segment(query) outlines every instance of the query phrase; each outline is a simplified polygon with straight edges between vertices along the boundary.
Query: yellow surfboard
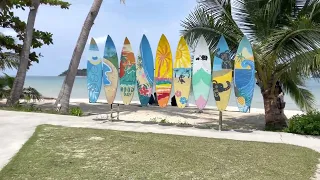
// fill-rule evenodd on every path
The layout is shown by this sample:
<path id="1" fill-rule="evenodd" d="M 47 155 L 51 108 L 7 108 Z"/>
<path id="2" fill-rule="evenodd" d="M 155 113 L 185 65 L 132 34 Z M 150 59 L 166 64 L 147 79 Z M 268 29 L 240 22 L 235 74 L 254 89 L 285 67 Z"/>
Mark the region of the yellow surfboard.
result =
<path id="1" fill-rule="evenodd" d="M 217 51 L 214 58 L 212 77 L 213 88 L 214 98 L 216 102 L 217 107 L 220 111 L 224 111 L 226 108 L 228 104 L 230 98 L 232 81 L 232 67 L 230 51 L 228 47 L 227 43 L 224 37 L 222 35 L 217 46 Z"/>
<path id="2" fill-rule="evenodd" d="M 166 107 L 170 98 L 170 96 L 172 85 L 172 55 L 169 43 L 165 35 L 162 35 L 158 44 L 158 46 L 156 54 L 155 75 L 156 91 L 158 103 L 160 107 Z"/>
<path id="3" fill-rule="evenodd" d="M 186 105 L 188 101 L 190 92 L 191 82 L 191 58 L 190 54 L 189 49 L 185 40 L 183 37 L 181 37 L 176 51 L 176 57 L 173 68 L 173 77 L 174 91 L 176 99 L 177 105 L 180 108 L 184 108 Z"/>

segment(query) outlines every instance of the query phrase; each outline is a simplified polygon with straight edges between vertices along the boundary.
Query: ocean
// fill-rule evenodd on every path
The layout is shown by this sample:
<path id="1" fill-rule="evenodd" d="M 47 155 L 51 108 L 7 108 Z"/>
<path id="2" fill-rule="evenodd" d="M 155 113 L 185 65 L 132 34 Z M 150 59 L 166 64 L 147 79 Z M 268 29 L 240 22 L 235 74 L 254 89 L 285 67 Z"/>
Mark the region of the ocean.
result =
<path id="1" fill-rule="evenodd" d="M 64 77 L 54 76 L 26 76 L 25 87 L 30 86 L 37 89 L 43 96 L 48 97 L 56 98 L 60 91 L 62 84 L 64 80 Z M 76 77 L 76 78 L 71 96 L 72 99 L 88 99 L 88 95 L 86 81 L 86 77 Z M 306 82 L 307 87 L 314 95 L 317 101 L 315 107 L 320 110 L 320 93 L 318 92 L 320 88 L 320 82 L 318 82 L 314 79 L 311 79 Z M 251 107 L 254 108 L 264 108 L 262 96 L 260 90 L 258 86 L 255 86 L 254 94 Z M 289 95 L 285 93 L 286 110 L 299 110 L 299 109 Z M 237 106 L 234 93 L 232 87 L 232 91 L 229 103 L 229 106 Z M 215 106 L 215 101 L 213 96 L 212 87 L 211 88 L 211 92 L 209 96 L 208 106 Z M 116 101 L 122 101 L 119 87 L 116 96 Z M 105 94 L 102 88 L 99 98 L 101 100 L 106 100 Z M 190 104 L 195 104 L 194 99 L 192 91 L 190 94 L 189 101 Z M 140 101 L 136 90 L 132 101 Z M 171 96 L 174 94 L 172 89 Z"/>

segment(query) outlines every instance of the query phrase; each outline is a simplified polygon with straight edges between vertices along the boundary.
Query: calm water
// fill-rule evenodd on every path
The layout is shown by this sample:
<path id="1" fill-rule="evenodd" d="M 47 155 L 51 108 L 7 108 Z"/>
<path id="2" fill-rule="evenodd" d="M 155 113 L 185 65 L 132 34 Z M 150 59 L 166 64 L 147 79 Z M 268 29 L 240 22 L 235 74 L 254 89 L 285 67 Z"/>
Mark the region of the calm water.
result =
<path id="1" fill-rule="evenodd" d="M 43 95 L 47 97 L 57 97 L 63 82 L 64 77 L 49 76 L 30 76 L 26 78 L 25 86 L 30 86 L 36 88 Z M 88 99 L 88 94 L 86 84 L 86 77 L 76 77 L 76 78 L 72 93 L 71 98 L 76 99 Z M 307 83 L 308 89 L 312 91 L 314 95 L 316 100 L 317 100 L 316 105 L 317 109 L 320 109 L 320 93 L 316 92 L 320 90 L 320 83 L 311 78 Z M 263 108 L 263 100 L 258 86 L 256 86 L 252 103 L 252 108 Z M 299 110 L 299 109 L 288 95 L 285 95 L 286 109 L 295 110 Z M 237 106 L 235 99 L 234 92 L 232 92 L 231 97 L 229 102 L 229 106 Z M 213 93 L 210 92 L 208 106 L 215 106 L 215 101 L 213 97 Z M 103 88 L 102 89 L 99 99 L 106 100 Z M 189 99 L 189 103 L 194 104 L 194 100 L 193 93 L 191 93 Z M 121 97 L 119 88 L 115 99 L 120 101 Z M 135 90 L 135 95 L 132 101 L 139 101 L 138 95 Z M 173 91 L 171 94 L 173 95 Z"/>

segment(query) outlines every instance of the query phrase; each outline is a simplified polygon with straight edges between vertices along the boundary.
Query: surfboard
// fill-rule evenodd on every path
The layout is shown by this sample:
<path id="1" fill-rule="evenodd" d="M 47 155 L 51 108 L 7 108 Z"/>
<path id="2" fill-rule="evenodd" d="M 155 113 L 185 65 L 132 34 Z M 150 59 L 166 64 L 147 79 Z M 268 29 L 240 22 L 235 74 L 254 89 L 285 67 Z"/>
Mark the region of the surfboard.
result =
<path id="1" fill-rule="evenodd" d="M 177 106 L 180 108 L 184 108 L 186 105 L 188 101 L 190 92 L 191 84 L 191 59 L 189 49 L 185 40 L 182 36 L 179 41 L 178 46 L 176 52 L 176 57 L 173 68 L 173 77 L 174 93 L 176 98 Z"/>
<path id="2" fill-rule="evenodd" d="M 253 96 L 255 84 L 256 83 L 255 78 L 255 71 L 254 58 L 251 45 L 247 38 L 244 36 L 240 43 L 235 57 L 234 78 L 235 94 L 238 107 L 240 112 L 246 112 L 249 110 Z"/>
<path id="3" fill-rule="evenodd" d="M 123 102 L 125 105 L 129 105 L 134 95 L 134 93 L 136 82 L 136 66 L 134 54 L 132 50 L 130 42 L 127 37 L 126 37 L 124 41 L 124 45 L 122 51 L 120 61 L 120 74 L 119 72 L 120 78 L 120 89 Z"/>
<path id="4" fill-rule="evenodd" d="M 110 36 L 108 36 L 105 45 L 103 63 L 103 81 L 105 93 L 108 103 L 111 104 L 113 103 L 116 95 L 118 84 L 119 79 L 118 70 L 118 59 L 117 55 L 116 48 Z"/>
<path id="5" fill-rule="evenodd" d="M 137 57 L 136 70 L 137 87 L 139 99 L 142 106 L 147 106 L 151 95 L 152 94 L 154 78 L 154 67 L 153 56 L 151 48 L 148 40 L 146 36 L 144 34 L 143 36 L 140 45 Z"/>
<path id="6" fill-rule="evenodd" d="M 230 52 L 230 50 L 224 37 L 225 36 L 221 36 L 217 46 L 217 50 L 214 57 L 212 76 L 213 92 L 217 107 L 220 111 L 224 111 L 226 108 L 228 104 L 230 98 L 232 82 L 232 62 Z"/>
<path id="7" fill-rule="evenodd" d="M 98 99 L 101 91 L 102 81 L 102 62 L 98 47 L 94 39 L 92 37 L 89 47 L 89 54 L 87 62 L 87 86 L 89 98 L 89 103 L 95 103 Z"/>
<path id="8" fill-rule="evenodd" d="M 192 84 L 195 101 L 196 104 L 199 110 L 202 110 L 206 106 L 208 99 L 210 91 L 211 83 L 211 59 L 207 43 L 203 36 L 202 35 L 199 39 L 198 43 L 195 50 L 194 60 L 192 70 L 193 75 L 192 80 Z"/>
<path id="9" fill-rule="evenodd" d="M 173 69 L 172 64 L 172 55 L 169 43 L 167 39 L 163 33 L 159 41 L 156 54 L 155 77 L 156 87 L 156 91 L 158 103 L 160 107 L 166 107 L 170 98 L 170 96 L 172 85 L 172 73 Z"/>

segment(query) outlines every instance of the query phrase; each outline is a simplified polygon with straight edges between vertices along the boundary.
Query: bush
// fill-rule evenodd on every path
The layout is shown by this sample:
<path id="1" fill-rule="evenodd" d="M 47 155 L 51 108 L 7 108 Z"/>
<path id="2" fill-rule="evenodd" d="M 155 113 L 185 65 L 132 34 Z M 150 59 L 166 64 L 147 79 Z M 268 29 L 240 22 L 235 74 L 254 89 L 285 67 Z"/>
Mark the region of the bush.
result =
<path id="1" fill-rule="evenodd" d="M 70 110 L 70 115 L 77 116 L 82 116 L 83 114 L 83 112 L 81 108 L 79 107 L 72 107 Z"/>
<path id="2" fill-rule="evenodd" d="M 296 115 L 289 119 L 289 122 L 288 127 L 286 130 L 287 132 L 299 134 L 308 135 L 320 135 L 320 112 L 316 111 L 312 111 L 314 112 L 309 112 L 306 114 L 300 115 Z"/>

